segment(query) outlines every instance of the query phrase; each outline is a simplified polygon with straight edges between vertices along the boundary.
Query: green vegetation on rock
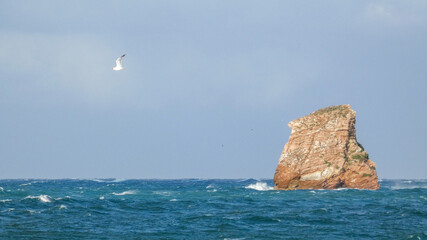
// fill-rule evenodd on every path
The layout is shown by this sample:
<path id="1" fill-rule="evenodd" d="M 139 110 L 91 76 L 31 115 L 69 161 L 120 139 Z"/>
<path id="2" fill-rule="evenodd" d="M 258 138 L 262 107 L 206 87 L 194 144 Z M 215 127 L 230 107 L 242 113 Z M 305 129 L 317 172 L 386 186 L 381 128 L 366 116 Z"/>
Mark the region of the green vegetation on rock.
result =
<path id="1" fill-rule="evenodd" d="M 363 155 L 357 154 L 352 156 L 351 158 L 355 160 L 358 160 L 360 163 L 367 160 L 367 155 L 366 153 Z"/>
<path id="2" fill-rule="evenodd" d="M 336 106 L 330 106 L 319 110 L 312 113 L 314 115 L 318 115 L 327 113 L 336 112 L 333 114 L 339 115 L 345 118 L 350 111 L 348 110 L 351 109 L 347 106 L 349 105 L 340 105 Z"/>

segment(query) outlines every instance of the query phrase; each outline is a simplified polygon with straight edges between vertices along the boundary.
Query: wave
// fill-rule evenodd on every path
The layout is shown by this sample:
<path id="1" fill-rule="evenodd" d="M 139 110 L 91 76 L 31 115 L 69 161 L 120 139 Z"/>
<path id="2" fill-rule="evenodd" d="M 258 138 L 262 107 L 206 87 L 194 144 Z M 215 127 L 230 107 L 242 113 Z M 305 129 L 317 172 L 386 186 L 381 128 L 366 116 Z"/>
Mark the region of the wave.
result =
<path id="1" fill-rule="evenodd" d="M 134 190 L 128 190 L 130 191 L 125 191 L 121 193 L 117 193 L 113 192 L 112 194 L 118 196 L 128 195 L 132 195 L 138 193 Z"/>
<path id="2" fill-rule="evenodd" d="M 26 211 L 31 214 L 39 214 L 42 212 L 38 211 L 32 210 L 27 209 Z"/>
<path id="3" fill-rule="evenodd" d="M 9 199 L 2 199 L 4 200 L 0 200 L 0 202 L 5 203 L 6 202 L 10 202 L 13 200 Z"/>
<path id="4" fill-rule="evenodd" d="M 418 185 L 410 186 L 398 185 L 394 185 L 396 186 L 391 186 L 390 189 L 393 190 L 397 190 L 412 189 L 427 189 L 427 185 Z"/>
<path id="5" fill-rule="evenodd" d="M 393 190 L 412 189 L 427 189 L 427 182 L 418 180 L 400 180 L 398 181 L 392 181 L 390 185 L 390 186 L 385 187 Z"/>
<path id="6" fill-rule="evenodd" d="M 47 203 L 52 201 L 52 198 L 50 196 L 46 195 L 32 196 L 31 195 L 24 198 L 27 199 L 37 199 L 41 201 L 42 202 Z"/>
<path id="7" fill-rule="evenodd" d="M 25 186 L 32 185 L 32 182 L 28 183 L 24 183 L 19 185 L 20 186 Z"/>
<path id="8" fill-rule="evenodd" d="M 251 184 L 245 187 L 247 189 L 253 189 L 259 191 L 264 191 L 273 190 L 274 188 L 267 185 L 267 183 L 262 182 L 258 182 L 254 184 Z"/>
<path id="9" fill-rule="evenodd" d="M 246 178 L 242 179 L 237 179 L 236 182 L 240 182 L 255 181 L 259 181 L 257 179 L 249 178 Z"/>
<path id="10" fill-rule="evenodd" d="M 330 190 L 337 191 L 346 191 L 352 189 L 350 188 L 335 188 L 337 189 L 332 189 Z M 356 190 L 364 190 L 362 189 L 353 189 Z"/>
<path id="11" fill-rule="evenodd" d="M 88 179 L 88 180 L 100 183 L 116 183 L 126 181 L 129 179 L 117 179 L 113 178 L 111 179 Z"/>
<path id="12" fill-rule="evenodd" d="M 153 194 L 164 196 L 170 196 L 173 194 L 171 192 L 165 191 L 153 191 Z"/>

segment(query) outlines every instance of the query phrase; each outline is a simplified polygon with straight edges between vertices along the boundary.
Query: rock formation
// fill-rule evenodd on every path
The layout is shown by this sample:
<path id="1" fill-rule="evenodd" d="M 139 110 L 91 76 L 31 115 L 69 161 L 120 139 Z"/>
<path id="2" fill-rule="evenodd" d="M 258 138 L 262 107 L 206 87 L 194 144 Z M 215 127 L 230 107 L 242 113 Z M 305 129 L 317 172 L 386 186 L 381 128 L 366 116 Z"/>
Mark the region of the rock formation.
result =
<path id="1" fill-rule="evenodd" d="M 289 125 L 292 131 L 289 140 L 281 154 L 274 178 L 275 189 L 283 190 L 306 189 L 324 189 L 347 188 L 369 189 L 376 190 L 379 186 L 375 163 L 370 160 L 368 154 L 364 149 L 362 145 L 358 143 L 356 139 L 355 118 L 355 112 L 351 109 L 350 105 L 341 105 L 324 108 L 290 122 Z"/>

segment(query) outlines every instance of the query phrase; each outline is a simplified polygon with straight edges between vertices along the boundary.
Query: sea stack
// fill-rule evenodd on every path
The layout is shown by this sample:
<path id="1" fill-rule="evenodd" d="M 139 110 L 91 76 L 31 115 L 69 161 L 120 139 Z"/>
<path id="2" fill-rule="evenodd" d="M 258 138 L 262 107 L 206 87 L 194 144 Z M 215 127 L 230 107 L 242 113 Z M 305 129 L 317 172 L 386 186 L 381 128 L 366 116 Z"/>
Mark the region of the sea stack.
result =
<path id="1" fill-rule="evenodd" d="M 282 190 L 311 189 L 325 189 L 348 188 L 366 189 L 377 190 L 379 186 L 375 163 L 369 159 L 369 156 L 361 144 L 356 141 L 355 117 L 356 113 L 349 105 L 339 105 L 321 109 L 310 114 L 292 121 L 288 125 L 292 130 L 290 136 L 279 159 L 279 163 L 274 176 L 275 189 Z"/>

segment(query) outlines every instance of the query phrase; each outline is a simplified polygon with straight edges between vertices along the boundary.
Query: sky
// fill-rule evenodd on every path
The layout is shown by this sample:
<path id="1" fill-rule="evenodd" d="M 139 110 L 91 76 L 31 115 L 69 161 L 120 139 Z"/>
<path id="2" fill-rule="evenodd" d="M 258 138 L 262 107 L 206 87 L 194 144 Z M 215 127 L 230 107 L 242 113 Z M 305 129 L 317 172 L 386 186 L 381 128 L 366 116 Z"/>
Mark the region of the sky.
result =
<path id="1" fill-rule="evenodd" d="M 20 1 L 0 0 L 0 178 L 257 178 L 272 178 L 281 152 L 290 135 L 289 122 L 321 108 L 333 105 L 350 104 L 357 113 L 356 122 L 357 138 L 376 164 L 379 178 L 427 178 L 427 158 L 425 154 L 427 143 L 427 1 L 417 0 L 395 1 L 273 1 L 234 0 L 230 1 L 163 1 L 68 1 L 56 0 Z M 124 71 L 112 71 L 115 59 L 123 54 Z"/>

